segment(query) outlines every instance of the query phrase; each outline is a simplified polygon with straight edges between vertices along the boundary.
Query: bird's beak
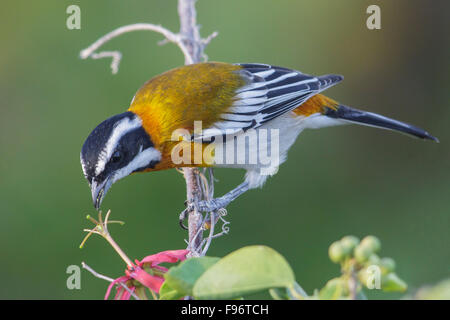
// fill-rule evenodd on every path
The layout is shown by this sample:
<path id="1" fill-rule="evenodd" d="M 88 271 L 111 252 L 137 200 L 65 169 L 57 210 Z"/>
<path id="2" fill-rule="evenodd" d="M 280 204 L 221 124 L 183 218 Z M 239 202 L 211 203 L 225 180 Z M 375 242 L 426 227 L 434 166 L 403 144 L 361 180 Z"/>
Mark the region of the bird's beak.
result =
<path id="1" fill-rule="evenodd" d="M 109 177 L 108 179 L 107 177 L 104 181 L 99 183 L 94 180 L 93 180 L 91 185 L 91 189 L 93 204 L 96 210 L 98 210 L 99 209 L 103 199 L 111 185 Z"/>

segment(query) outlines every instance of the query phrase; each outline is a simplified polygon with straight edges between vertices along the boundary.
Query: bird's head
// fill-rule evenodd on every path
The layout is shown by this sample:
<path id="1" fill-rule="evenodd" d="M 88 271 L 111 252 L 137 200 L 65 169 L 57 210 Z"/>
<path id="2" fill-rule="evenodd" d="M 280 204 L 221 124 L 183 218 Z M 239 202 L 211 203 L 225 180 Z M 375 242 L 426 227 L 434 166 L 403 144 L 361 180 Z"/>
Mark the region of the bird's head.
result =
<path id="1" fill-rule="evenodd" d="M 153 168 L 161 159 L 161 153 L 155 149 L 150 137 L 142 126 L 142 121 L 138 116 L 131 112 L 126 112 L 114 116 L 102 122 L 93 130 L 84 143 L 81 151 L 80 158 L 83 171 L 86 178 L 91 188 L 92 196 L 94 207 L 98 210 L 105 195 L 113 183 L 124 177 L 134 172 L 144 171 L 146 169 Z"/>

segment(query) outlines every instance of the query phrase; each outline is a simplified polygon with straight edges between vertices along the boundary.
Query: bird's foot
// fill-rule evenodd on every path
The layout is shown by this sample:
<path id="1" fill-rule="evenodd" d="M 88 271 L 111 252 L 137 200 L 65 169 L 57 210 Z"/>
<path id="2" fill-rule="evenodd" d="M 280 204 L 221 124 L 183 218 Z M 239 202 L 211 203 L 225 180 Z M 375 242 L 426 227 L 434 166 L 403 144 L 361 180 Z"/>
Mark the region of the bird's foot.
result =
<path id="1" fill-rule="evenodd" d="M 184 204 L 186 208 L 180 213 L 179 218 L 179 223 L 182 229 L 188 230 L 188 226 L 187 228 L 184 224 L 185 219 L 186 220 L 188 213 L 194 209 L 194 207 L 193 203 L 189 202 L 186 200 L 184 203 Z"/>
<path id="2" fill-rule="evenodd" d="M 214 198 L 216 199 L 198 201 L 200 202 L 197 203 L 196 209 L 201 212 L 214 212 L 222 208 L 225 208 L 229 203 L 230 202 L 225 200 L 227 199 L 219 198 Z M 179 223 L 182 228 L 186 230 L 188 229 L 184 224 L 184 222 L 187 218 L 189 212 L 193 210 L 194 210 L 195 206 L 194 203 L 190 203 L 186 201 L 185 200 L 185 204 L 186 208 L 180 213 L 179 219 Z"/>
<path id="3" fill-rule="evenodd" d="M 179 219 L 181 227 L 184 229 L 188 229 L 183 223 L 187 217 L 188 213 L 195 209 L 201 212 L 215 212 L 219 210 L 224 208 L 234 200 L 240 195 L 246 192 L 249 188 L 248 184 L 249 183 L 245 182 L 240 185 L 226 194 L 221 197 L 208 200 L 204 200 L 200 201 L 195 204 L 191 202 L 185 202 L 186 209 L 181 212 Z"/>

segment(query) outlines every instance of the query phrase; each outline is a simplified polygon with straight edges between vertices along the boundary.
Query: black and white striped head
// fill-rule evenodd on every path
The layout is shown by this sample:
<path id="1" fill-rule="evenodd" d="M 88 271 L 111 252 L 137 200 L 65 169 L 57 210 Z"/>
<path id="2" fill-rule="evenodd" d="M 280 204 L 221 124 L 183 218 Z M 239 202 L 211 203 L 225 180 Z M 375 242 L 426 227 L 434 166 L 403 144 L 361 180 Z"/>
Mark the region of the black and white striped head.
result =
<path id="1" fill-rule="evenodd" d="M 142 126 L 142 120 L 132 112 L 126 112 L 114 116 L 102 122 L 93 130 L 84 143 L 81 151 L 80 158 L 83 172 L 91 188 L 94 207 L 98 210 L 105 195 L 113 183 L 122 178 L 134 172 L 142 171 L 148 168 L 152 168 L 161 160 L 161 153 L 154 148 L 150 137 Z"/>

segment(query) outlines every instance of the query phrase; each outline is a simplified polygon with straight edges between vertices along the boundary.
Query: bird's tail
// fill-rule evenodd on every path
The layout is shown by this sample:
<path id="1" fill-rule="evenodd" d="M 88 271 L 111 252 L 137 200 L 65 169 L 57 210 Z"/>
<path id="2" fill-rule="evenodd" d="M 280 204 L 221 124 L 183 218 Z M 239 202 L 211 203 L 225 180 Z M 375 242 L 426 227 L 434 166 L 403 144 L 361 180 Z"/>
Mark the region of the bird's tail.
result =
<path id="1" fill-rule="evenodd" d="M 427 139 L 439 142 L 439 140 L 424 130 L 418 127 L 380 115 L 373 113 L 355 109 L 342 105 L 338 105 L 335 109 L 327 108 L 325 115 L 332 118 L 344 120 L 344 121 L 353 123 L 385 129 L 396 131 L 417 137 L 423 139 Z"/>

